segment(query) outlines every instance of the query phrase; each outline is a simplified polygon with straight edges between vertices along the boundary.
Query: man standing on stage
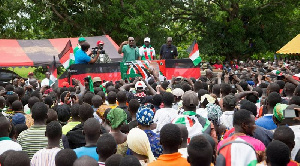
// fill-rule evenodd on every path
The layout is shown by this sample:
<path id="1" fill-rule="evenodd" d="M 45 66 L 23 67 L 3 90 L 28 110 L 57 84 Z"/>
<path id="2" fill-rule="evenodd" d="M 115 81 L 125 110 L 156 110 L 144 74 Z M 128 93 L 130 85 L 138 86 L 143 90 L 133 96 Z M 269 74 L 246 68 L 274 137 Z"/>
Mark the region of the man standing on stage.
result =
<path id="1" fill-rule="evenodd" d="M 129 41 L 124 41 L 120 46 L 118 50 L 119 55 L 120 54 L 123 53 L 123 62 L 130 61 L 141 60 L 141 54 L 140 56 L 139 51 L 135 44 L 135 41 L 133 37 L 129 37 L 128 40 Z"/>
<path id="2" fill-rule="evenodd" d="M 176 46 L 172 45 L 172 37 L 168 37 L 167 40 L 167 44 L 162 45 L 160 52 L 160 59 L 177 59 L 178 54 Z"/>
<path id="3" fill-rule="evenodd" d="M 155 51 L 153 47 L 151 47 L 150 42 L 150 38 L 148 37 L 147 36 L 144 40 L 144 44 L 143 46 L 139 48 L 139 53 L 142 57 L 142 60 L 155 60 L 156 58 L 156 56 Z"/>
<path id="4" fill-rule="evenodd" d="M 74 56 L 75 54 L 77 51 L 77 50 L 81 49 L 81 47 L 82 43 L 86 41 L 85 38 L 81 37 L 78 39 L 78 43 L 76 47 L 74 48 L 73 52 Z"/>
<path id="5" fill-rule="evenodd" d="M 92 58 L 86 53 L 90 47 L 90 44 L 86 42 L 83 42 L 81 45 L 81 49 L 79 49 L 75 55 L 75 64 L 89 64 L 87 63 L 91 64 L 96 62 L 99 56 L 100 50 L 97 51 L 97 55 L 93 58 Z M 90 56 L 92 54 L 91 52 Z"/>

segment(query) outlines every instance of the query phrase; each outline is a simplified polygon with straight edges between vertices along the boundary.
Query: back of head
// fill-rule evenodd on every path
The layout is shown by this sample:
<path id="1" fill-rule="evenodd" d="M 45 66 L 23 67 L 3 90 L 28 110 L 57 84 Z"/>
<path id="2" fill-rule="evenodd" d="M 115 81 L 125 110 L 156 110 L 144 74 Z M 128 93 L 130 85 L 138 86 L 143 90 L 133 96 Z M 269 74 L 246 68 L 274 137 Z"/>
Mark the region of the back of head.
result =
<path id="1" fill-rule="evenodd" d="M 187 142 L 188 136 L 188 131 L 186 126 L 182 124 L 176 124 L 180 129 L 182 141 L 183 141 Z"/>
<path id="2" fill-rule="evenodd" d="M 263 93 L 263 92 L 262 88 L 258 87 L 254 87 L 256 88 L 253 88 L 253 92 L 254 91 L 258 92 L 258 97 L 261 97 Z"/>
<path id="3" fill-rule="evenodd" d="M 17 100 L 13 102 L 12 105 L 12 110 L 15 111 L 22 111 L 23 110 L 23 106 L 21 101 Z"/>
<path id="4" fill-rule="evenodd" d="M 192 166 L 197 165 L 199 165 L 199 163 L 204 166 L 210 166 L 212 161 L 213 153 L 213 149 L 212 147 L 205 137 L 200 135 L 201 136 L 194 136 L 191 140 L 189 145 L 187 149 L 188 155 L 188 161 Z"/>
<path id="5" fill-rule="evenodd" d="M 231 93 L 231 89 L 232 87 L 228 84 L 224 83 L 220 85 L 220 91 L 223 97 L 229 95 Z"/>
<path id="6" fill-rule="evenodd" d="M 163 148 L 170 149 L 178 149 L 182 141 L 181 137 L 181 133 L 180 129 L 177 125 L 173 124 L 167 124 L 163 126 L 160 132 L 160 141 L 163 147 Z"/>
<path id="7" fill-rule="evenodd" d="M 47 123 L 46 130 L 46 136 L 47 136 L 49 140 L 53 140 L 60 139 L 62 135 L 62 127 L 59 122 L 55 121 L 50 122 L 48 125 Z"/>
<path id="8" fill-rule="evenodd" d="M 77 159 L 76 159 L 73 165 L 74 166 L 99 166 L 98 162 L 94 159 L 91 157 L 85 155 L 81 157 Z"/>
<path id="9" fill-rule="evenodd" d="M 118 92 L 116 98 L 117 96 L 117 100 L 119 103 L 123 103 L 127 101 L 127 99 L 126 92 L 124 91 L 120 91 Z"/>
<path id="10" fill-rule="evenodd" d="M 5 116 L 0 116 L 0 137 L 7 137 L 9 133 L 10 123 L 6 118 Z"/>
<path id="11" fill-rule="evenodd" d="M 4 161 L 2 165 L 5 166 L 30 166 L 30 161 L 29 157 L 26 152 L 22 151 L 16 151 L 12 153 L 10 153 L 6 156 Z"/>
<path id="12" fill-rule="evenodd" d="M 200 81 L 196 81 L 194 84 L 194 91 L 197 92 L 201 89 L 203 89 L 203 86 L 201 82 Z"/>
<path id="13" fill-rule="evenodd" d="M 220 94 L 221 93 L 221 86 L 218 84 L 213 85 L 213 87 L 212 87 L 212 93 L 218 96 L 218 97 Z M 225 91 L 227 91 L 225 90 Z M 225 92 L 225 93 L 227 93 Z"/>
<path id="14" fill-rule="evenodd" d="M 268 144 L 266 151 L 267 161 L 267 162 L 273 166 L 286 166 L 290 161 L 290 151 L 287 145 L 281 141 L 275 140 Z"/>
<path id="15" fill-rule="evenodd" d="M 183 103 L 182 103 L 186 110 L 187 108 L 190 111 L 195 110 L 199 103 L 198 97 L 196 93 L 192 91 L 188 91 L 184 93 L 182 99 L 183 99 Z"/>
<path id="16" fill-rule="evenodd" d="M 41 120 L 45 120 L 47 119 L 48 107 L 42 102 L 36 102 L 33 106 L 31 110 L 32 114 L 32 119 L 33 117 L 34 121 Z"/>
<path id="17" fill-rule="evenodd" d="M 271 92 L 268 96 L 267 101 L 268 101 L 268 105 L 272 108 L 276 106 L 276 104 L 281 102 L 281 97 L 279 93 L 275 92 Z"/>
<path id="18" fill-rule="evenodd" d="M 252 114 L 256 117 L 257 113 L 257 107 L 254 103 L 247 100 L 241 104 L 240 109 L 244 109 L 249 111 L 253 113 Z"/>
<path id="19" fill-rule="evenodd" d="M 157 94 L 153 96 L 152 100 L 152 104 L 156 106 L 160 106 L 163 100 L 163 98 L 161 94 Z"/>
<path id="20" fill-rule="evenodd" d="M 96 108 L 97 108 L 103 104 L 101 96 L 97 95 L 94 95 L 92 98 L 92 103 L 95 109 Z"/>
<path id="21" fill-rule="evenodd" d="M 79 117 L 79 111 L 80 105 L 78 104 L 73 104 L 70 109 L 71 113 L 71 115 L 74 119 L 74 117 Z"/>
<path id="22" fill-rule="evenodd" d="M 290 149 L 291 150 L 293 149 L 295 144 L 294 139 L 295 139 L 295 135 L 293 131 L 290 127 L 286 126 L 279 126 L 275 131 L 273 135 L 273 139 L 276 140 L 280 141 L 286 144 Z"/>
<path id="23" fill-rule="evenodd" d="M 55 159 L 55 165 L 58 166 L 73 166 L 73 164 L 77 158 L 77 156 L 74 150 L 70 149 L 63 149 L 61 150 L 56 154 Z"/>
<path id="24" fill-rule="evenodd" d="M 129 110 L 130 112 L 135 114 L 138 110 L 140 106 L 140 102 L 139 104 L 138 100 L 134 99 L 131 99 L 129 103 Z"/>
<path id="25" fill-rule="evenodd" d="M 123 156 L 119 154 L 115 154 L 111 156 L 105 161 L 105 166 L 119 166 L 123 157 Z"/>
<path id="26" fill-rule="evenodd" d="M 294 96 L 290 99 L 289 104 L 289 105 L 296 104 L 294 105 L 299 105 L 300 107 L 300 96 Z"/>
<path id="27" fill-rule="evenodd" d="M 109 92 L 107 96 L 107 100 L 109 104 L 115 104 L 116 103 L 116 99 L 117 95 L 116 92 L 112 91 L 110 92 Z"/>
<path id="28" fill-rule="evenodd" d="M 252 113 L 249 111 L 244 109 L 240 109 L 240 110 L 234 112 L 233 123 L 234 127 L 236 124 L 236 126 L 240 126 L 244 123 L 246 124 L 250 122 L 251 121 L 251 117 Z"/>
<path id="29" fill-rule="evenodd" d="M 280 93 L 280 86 L 276 83 L 270 83 L 267 88 L 269 92 L 269 93 L 274 92 Z"/>
<path id="30" fill-rule="evenodd" d="M 7 95 L 7 101 L 9 105 L 12 105 L 13 102 L 17 100 L 18 100 L 18 95 L 14 93 L 14 94 Z"/>
<path id="31" fill-rule="evenodd" d="M 90 44 L 87 42 L 83 42 L 81 45 L 81 49 L 84 51 L 86 51 L 90 48 Z"/>
<path id="32" fill-rule="evenodd" d="M 94 95 L 92 92 L 88 92 L 84 95 L 83 100 L 84 102 L 89 104 L 92 105 L 92 99 Z"/>
<path id="33" fill-rule="evenodd" d="M 51 96 L 46 96 L 44 99 L 44 103 L 48 105 L 49 107 L 50 108 L 51 108 L 53 104 L 53 100 Z"/>
<path id="34" fill-rule="evenodd" d="M 253 94 L 248 94 L 246 97 L 247 100 L 253 103 L 257 103 L 258 99 L 259 99 L 258 96 L 257 96 Z"/>
<path id="35" fill-rule="evenodd" d="M 63 105 L 59 105 L 56 107 L 56 111 L 58 116 L 58 120 L 61 122 L 67 122 L 70 118 L 70 107 L 68 105 L 64 104 Z"/>
<path id="36" fill-rule="evenodd" d="M 172 106 L 173 102 L 174 102 L 174 98 L 173 94 L 169 92 L 165 92 L 163 95 L 163 101 L 164 105 L 168 106 Z"/>
<path id="37" fill-rule="evenodd" d="M 192 89 L 190 85 L 187 83 L 183 83 L 181 86 L 183 91 L 186 92 Z"/>
<path id="38" fill-rule="evenodd" d="M 99 138 L 101 129 L 101 126 L 98 120 L 94 118 L 91 118 L 87 119 L 84 123 L 84 125 L 83 130 L 86 137 L 87 138 L 91 140 L 94 140 Z"/>
<path id="39" fill-rule="evenodd" d="M 288 83 L 285 84 L 284 90 L 287 96 L 288 95 L 293 95 L 294 92 L 296 88 L 297 87 L 293 84 L 288 82 Z"/>
<path id="40" fill-rule="evenodd" d="M 277 79 L 276 84 L 278 84 L 281 90 L 282 89 L 285 87 L 285 82 L 282 80 L 278 80 Z"/>
<path id="41" fill-rule="evenodd" d="M 102 135 L 101 135 L 97 142 L 97 152 L 98 154 L 101 158 L 106 159 L 110 157 L 111 156 L 116 153 L 117 149 L 117 144 L 114 138 L 111 134 L 107 133 L 106 133 Z"/>
<path id="42" fill-rule="evenodd" d="M 294 95 L 296 96 L 300 96 L 300 85 L 299 85 L 295 88 Z"/>
<path id="43" fill-rule="evenodd" d="M 236 104 L 236 100 L 235 96 L 231 95 L 228 95 L 224 97 L 223 100 L 223 108 L 226 109 L 233 110 L 235 108 Z"/>
<path id="44" fill-rule="evenodd" d="M 18 87 L 14 89 L 14 92 L 18 94 L 19 98 L 23 97 L 25 93 L 25 92 L 24 88 Z"/>
<path id="45" fill-rule="evenodd" d="M 79 115 L 81 119 L 82 122 L 86 121 L 87 119 L 93 117 L 94 110 L 93 110 L 92 106 L 86 103 L 82 104 L 79 108 Z"/>
<path id="46" fill-rule="evenodd" d="M 123 158 L 122 158 L 121 162 L 119 166 L 141 166 L 140 162 L 139 161 L 136 157 L 132 155 L 133 156 L 127 156 Z"/>
<path id="47" fill-rule="evenodd" d="M 32 108 L 34 104 L 40 101 L 39 98 L 38 98 L 34 96 L 35 97 L 30 97 L 28 100 L 28 107 L 31 108 Z"/>

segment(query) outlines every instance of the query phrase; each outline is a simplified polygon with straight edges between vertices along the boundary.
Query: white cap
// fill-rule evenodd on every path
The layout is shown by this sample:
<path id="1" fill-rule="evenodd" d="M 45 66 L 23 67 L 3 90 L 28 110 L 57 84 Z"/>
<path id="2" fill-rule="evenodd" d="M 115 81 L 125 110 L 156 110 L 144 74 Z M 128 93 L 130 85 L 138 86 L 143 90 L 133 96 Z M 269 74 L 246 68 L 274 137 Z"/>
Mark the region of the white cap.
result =
<path id="1" fill-rule="evenodd" d="M 148 37 L 147 36 L 144 40 L 145 43 L 147 41 L 150 42 L 150 38 Z"/>
<path id="2" fill-rule="evenodd" d="M 135 89 L 140 88 L 140 87 L 144 89 L 142 90 L 144 90 L 146 86 L 144 82 L 142 81 L 137 81 L 135 85 Z"/>

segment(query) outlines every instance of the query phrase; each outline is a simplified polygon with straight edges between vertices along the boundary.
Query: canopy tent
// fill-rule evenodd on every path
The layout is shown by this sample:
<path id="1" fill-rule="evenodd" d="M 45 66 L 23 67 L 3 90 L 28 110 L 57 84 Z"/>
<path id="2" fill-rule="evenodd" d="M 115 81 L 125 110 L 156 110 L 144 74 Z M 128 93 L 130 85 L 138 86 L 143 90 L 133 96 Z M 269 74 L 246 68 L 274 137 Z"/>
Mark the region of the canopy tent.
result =
<path id="1" fill-rule="evenodd" d="M 55 56 L 56 61 L 60 64 L 59 60 L 58 55 L 64 48 L 69 40 L 71 40 L 72 46 L 74 49 L 78 42 L 78 38 L 58 38 L 54 39 L 32 40 L 1 39 L 0 40 L 0 67 L 26 66 L 43 66 L 51 64 L 53 61 L 53 56 Z M 102 40 L 104 43 L 104 49 L 109 56 L 113 61 L 120 61 L 122 58 L 120 54 L 119 55 L 117 51 L 119 47 L 108 35 L 102 35 L 104 36 L 84 37 L 91 46 L 91 48 L 96 46 L 97 40 Z"/>
<path id="2" fill-rule="evenodd" d="M 278 51 L 275 53 L 282 54 L 300 54 L 300 34 L 297 35 L 297 36 L 290 41 Z"/>

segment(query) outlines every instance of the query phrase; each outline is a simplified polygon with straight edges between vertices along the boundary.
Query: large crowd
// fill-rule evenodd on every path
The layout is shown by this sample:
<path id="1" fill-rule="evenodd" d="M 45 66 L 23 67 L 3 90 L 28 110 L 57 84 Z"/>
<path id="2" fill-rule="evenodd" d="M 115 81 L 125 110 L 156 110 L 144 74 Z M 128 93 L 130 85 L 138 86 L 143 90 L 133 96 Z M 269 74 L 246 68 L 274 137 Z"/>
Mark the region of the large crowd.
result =
<path id="1" fill-rule="evenodd" d="M 29 73 L 29 80 L 19 79 L 14 79 L 12 83 L 0 88 L 0 166 L 99 166 L 189 166 L 255 166 L 298 166 L 300 161 L 300 83 L 299 77 L 300 61 L 294 60 L 282 60 L 268 61 L 263 59 L 258 61 L 251 60 L 244 62 L 235 60 L 223 63 L 219 61 L 214 64 L 206 63 L 201 66 L 202 70 L 200 78 L 184 78 L 180 76 L 167 80 L 161 81 L 156 75 L 151 75 L 150 79 L 137 78 L 115 81 L 103 80 L 99 77 L 87 77 L 83 80 L 72 79 L 74 86 L 65 81 L 62 88 L 51 88 L 47 83 L 42 85 L 34 78 L 33 73 Z"/>

